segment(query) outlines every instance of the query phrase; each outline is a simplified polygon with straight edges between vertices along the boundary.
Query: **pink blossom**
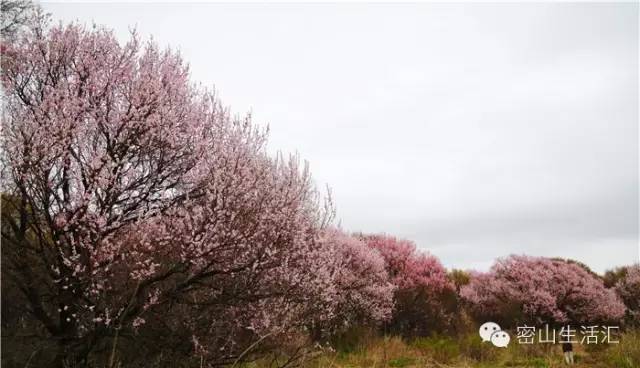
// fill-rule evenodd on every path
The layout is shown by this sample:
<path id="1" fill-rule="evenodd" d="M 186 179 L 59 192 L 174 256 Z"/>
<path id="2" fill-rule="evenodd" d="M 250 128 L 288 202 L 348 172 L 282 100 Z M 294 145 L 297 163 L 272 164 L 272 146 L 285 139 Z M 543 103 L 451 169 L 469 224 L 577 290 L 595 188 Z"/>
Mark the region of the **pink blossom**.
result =
<path id="1" fill-rule="evenodd" d="M 425 252 L 418 251 L 413 242 L 385 235 L 360 235 L 370 248 L 377 250 L 385 261 L 385 267 L 389 275 L 391 283 L 395 286 L 394 301 L 395 307 L 390 325 L 392 329 L 406 335 L 425 335 L 449 328 L 453 323 L 454 313 L 453 306 L 448 300 L 455 299 L 455 289 L 453 283 L 448 279 L 446 270 L 437 258 Z"/>
<path id="2" fill-rule="evenodd" d="M 640 264 L 635 264 L 625 268 L 625 275 L 616 283 L 615 288 L 616 291 L 627 307 L 628 319 L 631 324 L 636 325 L 640 325 Z"/>
<path id="3" fill-rule="evenodd" d="M 461 295 L 470 305 L 475 315 L 482 319 L 492 318 L 496 321 L 508 325 L 519 323 L 539 324 L 592 323 L 619 322 L 626 308 L 612 290 L 606 288 L 599 277 L 574 262 L 541 257 L 511 256 L 497 261 L 488 273 L 475 273 L 470 283 L 461 289 Z"/>
<path id="4" fill-rule="evenodd" d="M 298 156 L 267 155 L 267 130 L 257 127 L 249 118 L 235 118 L 212 93 L 191 82 L 187 66 L 176 52 L 159 49 L 153 42 L 141 43 L 135 34 L 123 45 L 109 30 L 72 24 L 33 29 L 20 39 L 7 45 L 2 60 L 2 83 L 7 117 L 2 119 L 3 149 L 7 169 L 6 190 L 17 215 L 13 229 L 28 229 L 34 233 L 3 233 L 21 246 L 15 259 L 16 278 L 26 278 L 39 273 L 38 264 L 59 272 L 42 273 L 43 284 L 55 285 L 43 295 L 29 293 L 30 310 L 42 310 L 36 317 L 55 339 L 73 335 L 94 345 L 111 335 L 104 331 L 136 325 L 140 330 L 155 323 L 181 332 L 186 340 L 195 335 L 210 354 L 207 362 L 222 362 L 230 354 L 237 354 L 262 336 L 280 337 L 307 324 L 313 315 L 325 320 L 335 315 L 333 264 L 325 262 L 327 252 L 317 237 L 331 217 L 331 210 L 314 186 L 308 167 Z M 384 308 L 369 299 L 374 319 L 384 315 Z M 63 301 L 70 309 L 56 312 Z M 145 315 L 145 325 L 140 325 L 140 313 Z"/>
<path id="5" fill-rule="evenodd" d="M 335 314 L 332 320 L 333 328 L 343 328 L 355 324 L 376 323 L 390 319 L 393 306 L 393 293 L 396 287 L 389 281 L 384 259 L 377 250 L 370 247 L 364 242 L 337 229 L 327 229 L 321 235 L 319 241 L 322 246 L 328 253 L 324 264 L 330 266 L 331 278 L 333 282 L 333 295 L 329 295 L 329 301 L 335 303 Z"/>

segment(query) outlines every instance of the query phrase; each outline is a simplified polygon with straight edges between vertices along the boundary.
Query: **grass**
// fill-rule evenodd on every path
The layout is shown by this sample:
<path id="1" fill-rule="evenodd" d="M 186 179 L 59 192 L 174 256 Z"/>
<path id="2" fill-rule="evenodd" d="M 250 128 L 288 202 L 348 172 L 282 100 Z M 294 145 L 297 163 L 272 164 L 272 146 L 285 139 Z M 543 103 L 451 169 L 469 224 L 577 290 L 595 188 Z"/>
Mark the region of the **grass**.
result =
<path id="1" fill-rule="evenodd" d="M 361 367 L 374 368 L 427 368 L 431 367 L 446 368 L 496 368 L 501 367 L 526 368 L 556 368 L 565 367 L 560 346 L 520 345 L 514 339 L 508 348 L 497 348 L 487 343 L 483 343 L 474 333 L 458 338 L 443 336 L 435 336 L 407 341 L 397 337 L 374 337 L 366 339 L 347 351 L 326 352 L 306 362 L 304 368 L 357 368 Z M 640 368 L 640 331 L 631 331 L 621 336 L 619 344 L 612 344 L 595 349 L 586 350 L 584 345 L 574 345 L 576 361 L 575 368 Z"/>
<path id="2" fill-rule="evenodd" d="M 618 368 L 635 368 L 640 367 L 640 330 L 637 330 L 626 333 L 621 340 L 619 344 L 615 344 L 602 353 L 607 361 L 613 364 Z"/>
<path id="3" fill-rule="evenodd" d="M 565 368 L 560 347 L 556 345 L 521 345 L 514 338 L 508 348 L 497 348 L 487 342 L 483 343 L 477 333 L 470 333 L 457 338 L 446 336 L 435 336 L 406 340 L 399 337 L 382 337 L 363 329 L 345 335 L 338 341 L 333 343 L 333 349 L 325 348 L 321 351 L 314 349 L 312 353 L 296 361 L 300 365 L 290 365 L 305 368 L 467 368 Z M 628 331 L 621 336 L 618 344 L 574 345 L 576 362 L 574 368 L 640 368 L 640 329 L 633 331 Z M 271 368 L 279 365 L 274 363 L 273 357 L 265 357 L 255 361 L 239 364 L 233 368 Z M 284 363 L 292 350 L 283 349 L 278 356 L 278 364 Z M 201 365 L 191 362 L 175 363 L 170 367 L 198 367 Z"/>

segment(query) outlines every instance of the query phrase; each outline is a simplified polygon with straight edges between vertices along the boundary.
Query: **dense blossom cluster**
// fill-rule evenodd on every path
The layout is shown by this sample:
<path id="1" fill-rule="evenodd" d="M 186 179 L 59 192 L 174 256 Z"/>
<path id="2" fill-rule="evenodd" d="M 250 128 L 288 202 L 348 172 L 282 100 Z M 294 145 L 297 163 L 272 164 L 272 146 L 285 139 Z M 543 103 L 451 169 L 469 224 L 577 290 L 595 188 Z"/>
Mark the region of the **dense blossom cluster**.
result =
<path id="1" fill-rule="evenodd" d="M 628 320 L 631 324 L 640 326 L 640 264 L 634 264 L 636 265 L 629 266 L 625 268 L 624 276 L 616 283 L 615 288 L 616 291 L 627 307 Z"/>
<path id="2" fill-rule="evenodd" d="M 306 322 L 306 315 L 331 315 L 332 309 L 319 309 L 332 286 L 330 263 L 325 262 L 316 235 L 332 214 L 322 204 L 306 170 L 297 157 L 269 157 L 265 152 L 266 134 L 247 119 L 232 119 L 211 94 L 189 83 L 187 68 L 176 53 L 160 50 L 153 44 L 141 44 L 135 36 L 122 47 L 110 31 L 70 25 L 44 29 L 38 28 L 7 47 L 2 63 L 2 82 L 7 94 L 3 144 L 7 173 L 5 181 L 7 212 L 3 218 L 3 239 L 12 246 L 3 251 L 5 276 L 24 282 L 25 302 L 53 337 L 70 342 L 59 350 L 58 361 L 69 355 L 83 355 L 114 331 L 130 327 L 138 330 L 153 323 L 165 322 L 168 332 L 199 342 L 221 362 L 233 360 L 246 345 L 268 334 L 283 333 Z"/>
<path id="3" fill-rule="evenodd" d="M 331 324 L 333 327 L 342 328 L 355 324 L 364 324 L 368 322 L 385 321 L 390 318 L 393 306 L 393 293 L 396 287 L 391 283 L 385 265 L 385 260 L 376 249 L 368 247 L 366 243 L 337 229 L 328 229 L 321 234 L 320 241 L 329 257 L 325 264 L 332 266 L 332 275 L 335 294 L 332 299 L 335 304 L 336 313 Z"/>
<path id="4" fill-rule="evenodd" d="M 391 282 L 396 288 L 394 295 L 395 307 L 392 319 L 389 325 L 392 330 L 408 335 L 424 335 L 448 328 L 452 323 L 455 294 L 454 286 L 447 276 L 446 270 L 435 256 L 418 251 L 414 242 L 385 235 L 361 235 L 362 239 L 373 249 L 377 250 L 382 255 Z"/>
<path id="5" fill-rule="evenodd" d="M 462 288 L 461 295 L 471 306 L 476 315 L 482 318 L 489 318 L 505 325 L 517 323 L 542 324 L 562 324 L 571 323 L 576 324 L 603 323 L 619 321 L 625 311 L 624 305 L 612 290 L 606 288 L 600 278 L 576 263 L 542 257 L 512 256 L 496 262 L 488 273 L 475 273 L 470 283 Z"/>
<path id="6" fill-rule="evenodd" d="M 380 252 L 385 261 L 386 267 L 391 279 L 391 282 L 400 289 L 408 289 L 420 286 L 424 286 L 434 291 L 441 291 L 446 289 L 450 289 L 452 285 L 447 277 L 445 268 L 440 263 L 437 258 L 427 253 L 418 251 L 415 244 L 409 240 L 399 239 L 392 236 L 382 235 L 365 235 L 361 238 L 366 242 L 368 246 Z"/>

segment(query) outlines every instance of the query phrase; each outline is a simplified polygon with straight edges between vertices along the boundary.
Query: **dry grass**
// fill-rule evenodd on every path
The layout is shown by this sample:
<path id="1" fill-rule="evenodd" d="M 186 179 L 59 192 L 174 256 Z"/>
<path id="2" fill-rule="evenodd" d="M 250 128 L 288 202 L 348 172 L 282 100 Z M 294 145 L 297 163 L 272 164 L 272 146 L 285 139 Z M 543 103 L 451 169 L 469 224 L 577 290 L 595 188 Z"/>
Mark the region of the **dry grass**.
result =
<path id="1" fill-rule="evenodd" d="M 562 354 L 559 346 L 541 345 L 520 345 L 514 340 L 507 349 L 496 348 L 488 343 L 482 343 L 476 333 L 471 333 L 458 338 L 438 336 L 407 341 L 397 337 L 382 337 L 371 335 L 349 336 L 349 341 L 338 352 L 326 349 L 323 353 L 316 350 L 295 361 L 303 368 L 464 368 L 567 368 L 562 359 Z M 575 368 L 640 368 L 640 330 L 626 332 L 621 338 L 619 344 L 601 345 L 595 346 L 575 345 L 576 363 Z M 238 364 L 236 368 L 274 368 L 273 356 L 250 363 Z M 175 361 L 170 367 L 199 367 L 198 362 Z M 287 360 L 288 351 L 284 348 L 277 363 L 281 364 Z M 151 366 L 166 367 L 166 363 Z"/>
<path id="2" fill-rule="evenodd" d="M 354 349 L 347 352 L 343 351 L 323 354 L 307 362 L 304 368 L 432 368 L 493 368 L 500 367 L 523 368 L 556 368 L 565 367 L 559 346 L 528 346 L 512 343 L 507 349 L 499 349 L 482 342 L 471 334 L 461 338 L 435 337 L 415 340 L 408 342 L 398 337 L 375 338 L 369 339 Z M 572 367 L 579 368 L 640 368 L 640 331 L 630 331 L 621 338 L 621 343 L 604 346 L 598 349 L 587 349 L 580 345 L 575 345 L 576 364 Z"/>

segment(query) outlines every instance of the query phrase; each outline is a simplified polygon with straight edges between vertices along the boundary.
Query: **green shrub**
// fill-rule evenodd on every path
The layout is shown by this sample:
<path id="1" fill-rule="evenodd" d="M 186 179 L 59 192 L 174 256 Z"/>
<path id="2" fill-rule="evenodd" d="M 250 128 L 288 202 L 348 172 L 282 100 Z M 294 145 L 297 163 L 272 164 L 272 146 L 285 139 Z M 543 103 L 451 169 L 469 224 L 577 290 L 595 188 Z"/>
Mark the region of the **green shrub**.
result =
<path id="1" fill-rule="evenodd" d="M 376 331 L 367 326 L 354 326 L 342 332 L 331 337 L 329 344 L 340 353 L 350 353 L 355 351 L 359 347 L 366 346 L 368 343 L 376 338 Z"/>
<path id="2" fill-rule="evenodd" d="M 450 337 L 436 336 L 428 337 L 419 338 L 413 341 L 412 345 L 422 352 L 424 353 L 437 362 L 442 363 L 449 363 L 460 356 L 460 349 L 458 341 Z"/>
<path id="3" fill-rule="evenodd" d="M 415 358 L 407 357 L 398 357 L 400 358 L 393 359 L 388 362 L 389 367 L 396 368 L 401 368 L 409 366 L 413 364 L 416 360 Z"/>
<path id="4" fill-rule="evenodd" d="M 503 348 L 497 348 L 488 342 L 483 342 L 476 332 L 474 332 L 458 338 L 457 342 L 459 349 L 461 355 L 477 362 L 485 362 L 490 363 L 497 362 L 502 353 Z"/>
<path id="5" fill-rule="evenodd" d="M 640 330 L 632 330 L 634 331 L 629 331 L 622 335 L 618 344 L 608 344 L 608 348 L 602 354 L 604 359 L 610 366 L 618 368 L 640 368 Z"/>
<path id="6" fill-rule="evenodd" d="M 528 367 L 539 368 L 549 368 L 549 364 L 546 359 L 540 358 L 534 358 L 530 360 L 527 365 Z"/>

